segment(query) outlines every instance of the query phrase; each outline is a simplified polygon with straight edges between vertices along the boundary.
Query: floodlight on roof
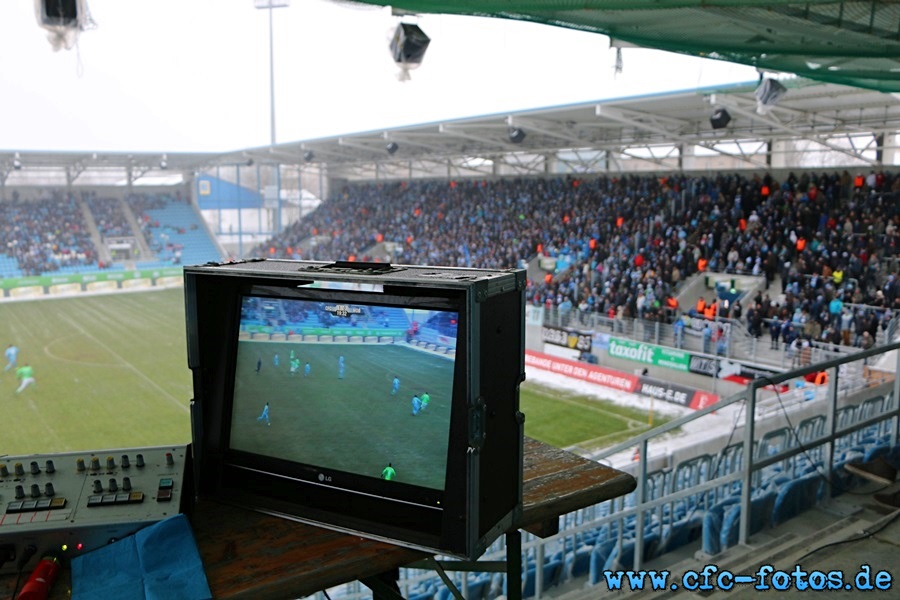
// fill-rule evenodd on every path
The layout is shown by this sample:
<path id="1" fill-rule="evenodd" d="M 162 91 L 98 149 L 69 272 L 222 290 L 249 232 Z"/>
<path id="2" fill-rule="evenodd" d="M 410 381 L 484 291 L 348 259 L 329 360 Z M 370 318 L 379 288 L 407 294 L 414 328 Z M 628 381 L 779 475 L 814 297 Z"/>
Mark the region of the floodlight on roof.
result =
<path id="1" fill-rule="evenodd" d="M 160 161 L 159 165 L 160 169 L 164 170 L 168 168 L 167 154 L 163 154 Z"/>
<path id="2" fill-rule="evenodd" d="M 513 127 L 508 128 L 508 135 L 509 141 L 515 144 L 518 144 L 525 140 L 526 134 L 524 130 L 518 127 Z"/>
<path id="3" fill-rule="evenodd" d="M 778 81 L 770 78 L 765 78 L 761 80 L 755 92 L 755 96 L 757 100 L 757 113 L 761 115 L 767 114 L 787 92 L 787 88 Z"/>
<path id="4" fill-rule="evenodd" d="M 96 24 L 91 17 L 86 0 L 35 0 L 36 14 L 39 26 L 48 31 L 48 38 L 54 50 L 67 49 L 72 49 L 77 43 L 79 32 L 96 28 Z"/>
<path id="5" fill-rule="evenodd" d="M 16 170 L 20 170 L 22 167 L 22 163 L 20 157 L 20 153 L 16 152 L 13 159 L 12 164 L 13 168 Z"/>
<path id="6" fill-rule="evenodd" d="M 308 150 L 303 153 L 303 160 L 306 162 L 310 162 L 314 160 L 315 156 L 314 152 L 310 150 Z"/>
<path id="7" fill-rule="evenodd" d="M 394 61 L 401 69 L 400 80 L 409 80 L 409 70 L 418 67 L 422 62 L 426 51 L 431 40 L 421 29 L 417 24 L 400 22 L 397 27 L 390 41 L 389 48 Z"/>
<path id="8" fill-rule="evenodd" d="M 394 155 L 397 151 L 399 149 L 399 145 L 395 142 L 391 141 L 386 144 L 385 148 L 389 155 Z"/>

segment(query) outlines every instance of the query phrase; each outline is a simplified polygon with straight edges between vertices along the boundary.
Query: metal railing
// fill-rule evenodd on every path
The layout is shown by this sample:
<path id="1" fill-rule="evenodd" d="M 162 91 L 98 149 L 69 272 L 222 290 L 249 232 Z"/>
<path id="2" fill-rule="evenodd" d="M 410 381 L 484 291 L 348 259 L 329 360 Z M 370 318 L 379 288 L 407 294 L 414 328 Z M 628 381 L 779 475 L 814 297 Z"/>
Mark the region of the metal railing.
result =
<path id="1" fill-rule="evenodd" d="M 900 352 L 893 358 L 894 364 L 888 366 L 884 376 L 879 376 L 876 386 L 866 373 L 867 363 L 879 357 L 890 361 L 889 352 L 898 350 L 900 343 L 894 342 L 881 347 L 859 352 L 856 356 L 837 358 L 823 363 L 752 381 L 745 391 L 690 415 L 677 419 L 595 455 L 600 461 L 638 446 L 640 458 L 636 474 L 638 484 L 633 505 L 618 511 L 617 518 L 636 517 L 636 531 L 643 531 L 647 512 L 681 499 L 701 496 L 706 492 L 724 489 L 738 481 L 740 485 L 741 522 L 738 543 L 745 544 L 750 532 L 750 503 L 757 475 L 770 466 L 784 463 L 802 454 L 822 455 L 821 474 L 830 485 L 835 468 L 835 451 L 839 440 L 873 426 L 882 427 L 891 446 L 896 445 L 900 415 L 897 400 L 900 395 L 900 380 L 893 375 L 900 369 Z M 733 430 L 719 450 L 720 458 L 736 436 L 739 441 L 742 457 L 738 468 L 727 474 L 708 478 L 678 492 L 651 498 L 648 492 L 648 460 L 651 442 L 710 414 L 740 404 L 744 405 L 743 414 L 757 417 L 736 422 Z M 780 418 L 777 423 L 767 423 L 759 418 L 772 399 L 766 390 L 823 370 L 829 374 L 827 392 L 805 402 L 785 404 L 784 400 L 776 395 L 779 411 L 775 416 L 782 417 L 797 440 L 801 438 L 789 416 L 793 413 L 799 418 L 797 407 L 809 407 L 806 412 L 826 416 L 823 431 L 816 437 L 762 456 L 757 451 L 763 434 L 782 426 Z M 839 410 L 847 406 L 861 407 L 867 400 L 879 396 L 890 398 L 876 413 L 863 415 L 852 423 L 839 423 Z M 633 568 L 639 569 L 643 561 L 643 535 L 636 535 Z M 864 378 L 854 386 L 843 385 L 842 379 L 848 371 L 862 372 Z M 863 362 L 862 369 L 847 367 Z"/>
<path id="2" fill-rule="evenodd" d="M 833 344 L 813 341 L 808 358 L 802 357 L 785 343 L 779 342 L 777 348 L 773 348 L 766 324 L 762 337 L 752 336 L 740 320 L 719 318 L 711 322 L 713 328 L 721 326 L 726 332 L 724 345 L 719 345 L 715 340 L 705 345 L 702 330 L 703 319 L 691 319 L 697 325 L 685 327 L 680 341 L 676 337 L 676 330 L 672 324 L 636 318 L 628 319 L 616 319 L 594 312 L 582 312 L 576 308 L 566 311 L 555 308 L 543 309 L 543 324 L 549 326 L 603 334 L 686 350 L 701 354 L 712 355 L 761 364 L 780 370 L 790 369 L 831 360 L 856 354 L 861 350 L 858 346 Z M 895 315 L 888 325 L 876 338 L 876 345 L 882 345 L 895 338 L 900 327 L 900 315 Z"/>
<path id="3" fill-rule="evenodd" d="M 560 533 L 546 538 L 523 534 L 523 564 L 535 566 L 529 576 L 534 598 L 540 599 L 545 589 L 544 568 L 550 558 L 559 561 L 573 555 L 589 534 L 609 549 L 617 568 L 640 569 L 648 557 L 662 554 L 649 548 L 650 543 L 666 546 L 661 534 L 651 542 L 652 532 L 674 531 L 676 519 L 700 522 L 705 512 L 724 498 L 739 496 L 740 517 L 737 544 L 745 544 L 751 535 L 753 494 L 767 484 L 766 477 L 779 472 L 793 480 L 798 476 L 792 469 L 809 468 L 835 492 L 842 492 L 841 475 L 842 448 L 862 444 L 863 434 L 875 430 L 880 444 L 893 448 L 898 440 L 900 385 L 900 341 L 751 382 L 743 392 L 592 455 L 594 459 L 634 473 L 639 486 L 631 494 L 560 517 Z M 735 413 L 730 431 L 715 431 L 715 426 L 701 428 L 712 431 L 708 440 L 672 450 L 670 434 L 693 423 L 729 411 Z M 435 574 L 419 569 L 402 569 L 400 587 L 406 597 L 414 596 L 422 583 L 435 579 Z M 828 384 L 776 391 L 821 370 L 828 374 Z M 332 592 L 332 596 L 357 599 L 372 597 L 366 588 L 353 584 Z M 491 562 L 505 559 L 505 541 L 501 537 L 480 560 Z M 470 574 L 453 575 L 454 582 L 466 599 L 475 581 Z M 689 517 L 677 516 L 676 506 L 691 505 Z M 639 461 L 621 458 L 630 456 L 637 446 Z M 486 567 L 484 577 L 501 577 Z"/>

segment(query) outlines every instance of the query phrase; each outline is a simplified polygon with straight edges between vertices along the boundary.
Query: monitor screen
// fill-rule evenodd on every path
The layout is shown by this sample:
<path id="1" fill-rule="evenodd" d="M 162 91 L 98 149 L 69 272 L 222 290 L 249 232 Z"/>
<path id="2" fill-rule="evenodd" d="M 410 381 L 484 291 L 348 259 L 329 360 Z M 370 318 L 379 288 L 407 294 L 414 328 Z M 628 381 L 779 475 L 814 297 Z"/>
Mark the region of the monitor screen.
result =
<path id="1" fill-rule="evenodd" d="M 234 465 L 272 464 L 257 458 L 274 459 L 285 468 L 281 471 L 309 483 L 390 495 L 438 507 L 445 490 L 460 313 L 446 307 L 436 308 L 421 300 L 413 304 L 389 301 L 376 294 L 345 295 L 298 298 L 275 297 L 253 292 L 242 296 L 234 368 L 229 447 Z M 375 300 L 355 301 L 363 296 L 376 296 Z"/>

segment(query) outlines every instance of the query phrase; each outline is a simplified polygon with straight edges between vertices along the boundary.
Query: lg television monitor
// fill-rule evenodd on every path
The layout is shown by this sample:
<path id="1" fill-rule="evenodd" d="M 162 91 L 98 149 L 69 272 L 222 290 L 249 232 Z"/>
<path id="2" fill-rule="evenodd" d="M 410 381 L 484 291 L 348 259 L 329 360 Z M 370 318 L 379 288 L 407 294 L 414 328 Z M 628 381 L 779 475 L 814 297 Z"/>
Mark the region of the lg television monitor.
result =
<path id="1" fill-rule="evenodd" d="M 522 271 L 496 271 L 373 264 L 259 260 L 184 268 L 189 365 L 193 372 L 194 396 L 192 407 L 193 447 L 198 494 L 289 518 L 448 555 L 475 558 L 500 534 L 515 526 L 521 514 L 523 416 L 519 410 L 518 387 L 524 376 L 524 277 Z"/>

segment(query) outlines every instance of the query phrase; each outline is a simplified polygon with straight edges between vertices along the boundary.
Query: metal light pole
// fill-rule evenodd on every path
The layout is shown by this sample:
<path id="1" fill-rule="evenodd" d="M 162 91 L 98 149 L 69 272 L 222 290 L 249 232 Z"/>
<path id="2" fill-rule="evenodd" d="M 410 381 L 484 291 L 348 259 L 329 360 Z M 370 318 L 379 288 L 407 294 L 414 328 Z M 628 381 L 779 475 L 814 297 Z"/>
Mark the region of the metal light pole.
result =
<path id="1" fill-rule="evenodd" d="M 274 62 L 274 45 L 273 22 L 273 9 L 287 7 L 290 5 L 290 0 L 254 0 L 254 6 L 258 9 L 267 9 L 269 12 L 269 55 L 270 77 L 270 133 L 272 146 L 276 145 L 275 104 L 275 85 Z"/>

